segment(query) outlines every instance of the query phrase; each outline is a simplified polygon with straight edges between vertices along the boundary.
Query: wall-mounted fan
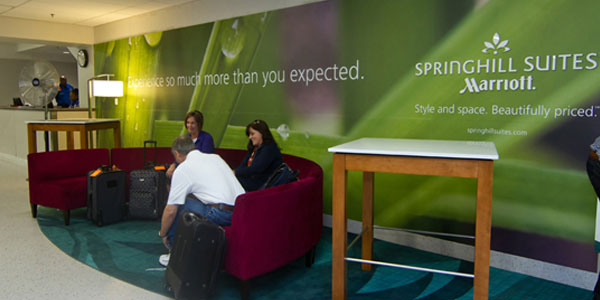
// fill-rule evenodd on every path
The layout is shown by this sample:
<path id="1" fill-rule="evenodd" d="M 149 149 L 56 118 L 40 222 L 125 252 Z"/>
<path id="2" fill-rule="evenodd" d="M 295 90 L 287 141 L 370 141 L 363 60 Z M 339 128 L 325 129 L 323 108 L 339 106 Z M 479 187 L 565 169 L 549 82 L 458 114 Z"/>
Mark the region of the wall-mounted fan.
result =
<path id="1" fill-rule="evenodd" d="M 19 78 L 19 86 L 22 99 L 33 106 L 37 106 L 40 107 L 51 101 L 58 94 L 59 80 L 59 75 L 55 67 L 51 63 L 44 61 L 36 61 L 27 64 L 21 71 Z"/>

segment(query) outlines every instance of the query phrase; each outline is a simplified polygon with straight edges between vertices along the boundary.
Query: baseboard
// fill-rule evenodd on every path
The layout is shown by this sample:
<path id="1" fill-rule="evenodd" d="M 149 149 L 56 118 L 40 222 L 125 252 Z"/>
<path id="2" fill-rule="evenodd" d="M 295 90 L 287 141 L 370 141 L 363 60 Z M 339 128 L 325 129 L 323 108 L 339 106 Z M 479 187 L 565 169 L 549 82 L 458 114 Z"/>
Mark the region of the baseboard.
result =
<path id="1" fill-rule="evenodd" d="M 27 167 L 27 160 L 22 158 L 21 158 L 11 155 L 4 153 L 0 153 L 0 161 L 15 165 L 21 167 Z"/>
<path id="2" fill-rule="evenodd" d="M 568 267 L 495 251 L 491 251 L 490 256 L 490 266 L 501 269 L 534 277 L 567 285 L 588 290 L 593 290 L 597 277 L 596 273 Z M 373 236 L 377 239 L 429 252 L 447 256 L 472 262 L 474 255 L 474 247 L 472 246 L 408 232 L 384 230 L 376 230 Z M 348 232 L 358 235 L 361 231 L 361 222 L 353 220 L 348 220 L 347 227 Z M 332 216 L 324 213 L 323 218 L 323 225 L 332 228 Z"/>

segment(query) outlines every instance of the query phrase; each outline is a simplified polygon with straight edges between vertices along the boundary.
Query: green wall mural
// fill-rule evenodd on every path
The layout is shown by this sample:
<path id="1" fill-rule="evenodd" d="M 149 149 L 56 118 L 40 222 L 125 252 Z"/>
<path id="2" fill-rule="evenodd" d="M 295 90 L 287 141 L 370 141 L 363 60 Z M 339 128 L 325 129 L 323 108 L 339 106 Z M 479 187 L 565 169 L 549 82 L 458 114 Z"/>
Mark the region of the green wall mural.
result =
<path id="1" fill-rule="evenodd" d="M 600 109 L 599 34 L 595 13 L 600 9 L 599 1 L 536 0 L 532 1 L 492 0 L 479 7 L 472 1 L 414 0 L 388 1 L 374 3 L 363 1 L 328 1 L 119 40 L 95 45 L 95 73 L 112 73 L 126 84 L 125 96 L 118 99 L 97 99 L 98 117 L 121 118 L 124 147 L 140 147 L 145 139 L 156 139 L 161 146 L 169 146 L 174 138 L 184 132 L 183 117 L 188 110 L 198 109 L 205 114 L 205 130 L 212 134 L 218 147 L 244 149 L 247 142 L 244 132 L 245 125 L 255 119 L 265 119 L 270 126 L 283 152 L 309 158 L 320 164 L 325 172 L 324 213 L 331 213 L 331 155 L 326 148 L 361 137 L 370 137 L 494 141 L 500 155 L 494 173 L 493 226 L 532 238 L 543 237 L 584 246 L 584 257 L 595 259 L 592 248 L 595 211 L 595 197 L 584 168 L 588 146 L 599 133 L 597 113 Z M 376 194 L 375 221 L 378 225 L 472 234 L 475 209 L 475 180 L 424 176 L 376 174 Z M 360 220 L 360 174 L 349 172 L 349 218 Z M 497 240 L 493 239 L 493 248 L 538 259 L 537 254 L 517 251 L 523 241 Z M 574 253 L 557 253 L 553 262 L 584 268 L 584 264 L 561 259 Z M 100 134 L 99 145 L 112 146 L 111 136 Z"/>

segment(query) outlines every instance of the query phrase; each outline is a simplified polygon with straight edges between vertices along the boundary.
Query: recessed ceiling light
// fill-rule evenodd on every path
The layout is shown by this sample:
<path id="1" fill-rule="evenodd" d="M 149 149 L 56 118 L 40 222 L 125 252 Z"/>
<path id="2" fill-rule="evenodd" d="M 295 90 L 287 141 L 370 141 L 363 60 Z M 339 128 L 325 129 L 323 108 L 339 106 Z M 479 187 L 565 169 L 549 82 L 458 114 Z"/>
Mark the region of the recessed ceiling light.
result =
<path id="1" fill-rule="evenodd" d="M 66 51 L 61 52 L 64 54 L 70 54 L 70 52 Z"/>

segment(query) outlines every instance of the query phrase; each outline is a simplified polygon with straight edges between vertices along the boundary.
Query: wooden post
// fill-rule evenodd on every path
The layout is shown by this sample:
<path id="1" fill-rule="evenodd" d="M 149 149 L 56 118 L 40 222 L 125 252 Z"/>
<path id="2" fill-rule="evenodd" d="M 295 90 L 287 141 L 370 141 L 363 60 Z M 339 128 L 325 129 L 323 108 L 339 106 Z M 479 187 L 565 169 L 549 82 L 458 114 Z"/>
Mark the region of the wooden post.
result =
<path id="1" fill-rule="evenodd" d="M 28 140 L 28 147 L 29 153 L 36 153 L 37 151 L 37 145 L 36 132 L 34 129 L 32 124 L 27 124 Z"/>
<path id="2" fill-rule="evenodd" d="M 333 154 L 333 176 L 332 199 L 332 215 L 333 219 L 332 230 L 332 299 L 337 300 L 346 299 L 346 286 L 347 274 L 346 263 L 344 259 L 346 257 L 347 237 L 346 196 L 347 174 L 345 163 L 345 154 Z"/>
<path id="3" fill-rule="evenodd" d="M 374 172 L 363 172 L 363 190 L 362 197 L 363 195 L 362 212 L 362 229 L 363 233 L 362 238 L 362 246 L 361 251 L 362 255 L 362 259 L 368 260 L 372 260 L 373 244 L 373 223 L 374 215 L 373 217 L 374 201 Z M 361 270 L 370 271 L 372 268 L 372 264 L 363 264 L 361 264 Z"/>
<path id="4" fill-rule="evenodd" d="M 491 238 L 491 222 L 492 200 L 493 168 L 493 161 L 480 161 L 478 165 L 477 190 L 475 246 L 474 273 L 474 299 L 488 299 L 489 287 L 490 242 Z"/>

